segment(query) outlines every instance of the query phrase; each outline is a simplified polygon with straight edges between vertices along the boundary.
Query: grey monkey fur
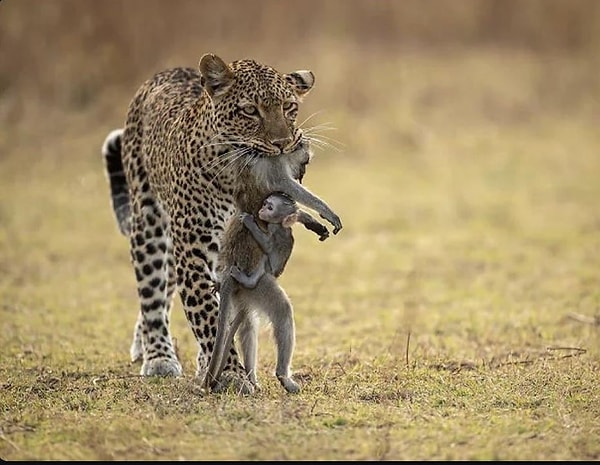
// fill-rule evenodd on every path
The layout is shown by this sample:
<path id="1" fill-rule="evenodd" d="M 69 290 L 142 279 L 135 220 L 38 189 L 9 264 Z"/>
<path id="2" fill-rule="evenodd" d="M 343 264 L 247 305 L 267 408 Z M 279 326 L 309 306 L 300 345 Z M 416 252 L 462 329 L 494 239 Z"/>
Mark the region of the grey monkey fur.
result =
<path id="1" fill-rule="evenodd" d="M 249 290 L 230 276 L 231 266 L 236 265 L 243 274 L 250 275 L 264 258 L 264 252 L 250 231 L 239 218 L 239 213 L 231 218 L 224 233 L 217 268 L 220 298 L 216 339 L 205 380 L 205 387 L 217 391 L 220 387 L 219 379 L 224 361 L 226 343 L 232 340 L 234 335 L 229 324 L 231 308 L 234 307 L 240 320 L 240 338 L 246 371 L 250 382 L 256 386 L 257 320 L 251 309 L 258 308 L 265 313 L 279 331 L 280 340 L 276 340 L 278 348 L 278 359 L 276 374 L 281 383 L 288 391 L 297 392 L 297 386 L 290 377 L 289 366 L 295 338 L 292 304 L 276 279 L 278 275 L 267 273 L 257 282 L 255 288 Z M 299 149 L 285 156 L 259 158 L 240 171 L 239 188 L 235 194 L 238 211 L 257 213 L 266 197 L 273 191 L 282 192 L 300 204 L 315 211 L 333 225 L 333 233 L 337 234 L 342 228 L 341 220 L 326 203 L 298 182 L 303 173 L 293 171 L 290 166 L 305 166 L 312 154 L 303 144 Z M 314 219 L 303 222 L 304 226 L 320 235 L 323 241 L 328 235 L 327 229 Z M 297 163 L 298 158 L 306 159 L 305 163 Z"/>

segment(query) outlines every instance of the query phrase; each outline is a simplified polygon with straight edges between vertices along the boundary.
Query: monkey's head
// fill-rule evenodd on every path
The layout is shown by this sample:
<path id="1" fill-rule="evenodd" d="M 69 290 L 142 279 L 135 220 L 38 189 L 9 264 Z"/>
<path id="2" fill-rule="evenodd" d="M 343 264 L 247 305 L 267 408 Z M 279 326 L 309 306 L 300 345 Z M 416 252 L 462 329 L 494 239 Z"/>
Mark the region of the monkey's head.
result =
<path id="1" fill-rule="evenodd" d="M 298 208 L 296 202 L 286 194 L 282 192 L 273 192 L 264 201 L 258 213 L 258 217 L 265 222 L 282 224 L 283 227 L 291 227 L 298 219 Z"/>

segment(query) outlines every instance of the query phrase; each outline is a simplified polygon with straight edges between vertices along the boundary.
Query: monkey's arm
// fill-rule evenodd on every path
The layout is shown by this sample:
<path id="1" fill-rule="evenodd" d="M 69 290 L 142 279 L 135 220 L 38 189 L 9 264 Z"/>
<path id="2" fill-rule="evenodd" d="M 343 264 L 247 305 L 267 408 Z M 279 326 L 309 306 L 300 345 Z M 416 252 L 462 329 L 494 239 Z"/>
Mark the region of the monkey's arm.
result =
<path id="1" fill-rule="evenodd" d="M 336 234 L 342 229 L 342 224 L 339 217 L 327 204 L 296 181 L 289 177 L 283 177 L 273 181 L 273 190 L 278 190 L 285 193 L 301 204 L 319 213 L 320 215 L 334 226 L 333 233 Z"/>
<path id="2" fill-rule="evenodd" d="M 302 223 L 305 227 L 307 229 L 314 232 L 319 236 L 319 240 L 323 241 L 329 237 L 329 232 L 326 227 L 314 218 L 313 216 L 306 212 L 298 209 L 298 222 Z"/>
<path id="3" fill-rule="evenodd" d="M 269 235 L 262 230 L 260 228 L 257 224 L 254 217 L 250 214 L 244 212 L 240 216 L 245 227 L 249 230 L 252 235 L 254 239 L 259 245 L 263 251 L 267 255 L 271 253 L 272 246 Z"/>

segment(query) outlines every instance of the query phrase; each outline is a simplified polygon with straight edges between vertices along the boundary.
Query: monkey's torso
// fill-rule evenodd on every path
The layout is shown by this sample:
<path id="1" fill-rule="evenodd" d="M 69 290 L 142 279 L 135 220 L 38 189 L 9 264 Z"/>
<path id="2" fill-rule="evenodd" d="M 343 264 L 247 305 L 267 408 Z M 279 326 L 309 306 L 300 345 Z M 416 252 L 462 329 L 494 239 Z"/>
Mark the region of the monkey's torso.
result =
<path id="1" fill-rule="evenodd" d="M 267 227 L 267 232 L 270 237 L 269 241 L 273 249 L 268 253 L 270 272 L 273 276 L 278 277 L 282 274 L 292 252 L 294 244 L 294 240 L 291 227 L 285 227 L 280 224 L 269 223 Z"/>

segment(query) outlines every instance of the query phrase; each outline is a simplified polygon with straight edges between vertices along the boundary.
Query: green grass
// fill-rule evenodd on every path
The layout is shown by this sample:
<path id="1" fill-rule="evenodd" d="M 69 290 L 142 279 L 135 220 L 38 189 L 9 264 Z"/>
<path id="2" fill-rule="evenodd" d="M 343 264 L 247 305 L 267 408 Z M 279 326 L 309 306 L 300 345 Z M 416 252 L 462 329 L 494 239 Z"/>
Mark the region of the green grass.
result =
<path id="1" fill-rule="evenodd" d="M 0 362 L 0 458 L 7 460 L 282 460 L 600 460 L 600 327 L 598 323 L 600 298 L 600 139 L 597 102 L 580 89 L 589 71 L 581 62 L 562 57 L 549 62 L 524 54 L 488 51 L 446 55 L 406 54 L 376 67 L 353 61 L 327 66 L 337 49 L 316 59 L 318 86 L 307 100 L 306 114 L 326 108 L 318 117 L 339 129 L 328 134 L 344 145 L 341 151 L 318 151 L 304 181 L 340 214 L 345 229 L 322 243 L 299 227 L 295 252 L 281 281 L 296 307 L 297 343 L 293 366 L 303 390 L 298 396 L 286 395 L 273 376 L 274 350 L 267 326 L 261 331 L 259 369 L 262 391 L 249 399 L 230 394 L 204 396 L 193 380 L 196 346 L 178 301 L 171 322 L 186 375 L 179 379 L 142 379 L 127 355 L 138 306 L 126 239 L 119 234 L 112 216 L 99 148 L 106 133 L 121 122 L 130 94 L 79 114 L 36 115 L 2 130 L 0 137 Z M 341 81 L 361 69 L 362 84 Z M 390 83 L 375 80 L 381 72 L 393 77 Z"/>

